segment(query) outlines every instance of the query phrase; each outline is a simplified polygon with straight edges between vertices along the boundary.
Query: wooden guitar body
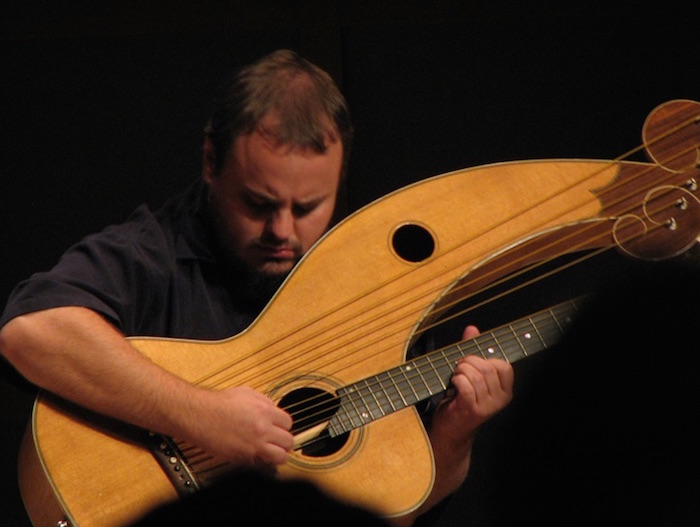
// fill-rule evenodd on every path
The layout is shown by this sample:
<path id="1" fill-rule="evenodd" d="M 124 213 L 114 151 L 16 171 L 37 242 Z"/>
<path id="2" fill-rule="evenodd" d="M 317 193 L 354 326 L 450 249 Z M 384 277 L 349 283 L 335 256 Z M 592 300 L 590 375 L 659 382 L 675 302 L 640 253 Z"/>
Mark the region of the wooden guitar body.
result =
<path id="1" fill-rule="evenodd" d="M 356 212 L 329 232 L 303 259 L 258 319 L 244 332 L 227 340 L 211 342 L 145 338 L 130 339 L 134 346 L 156 363 L 191 382 L 215 388 L 243 385 L 253 387 L 280 401 L 300 390 L 312 389 L 331 394 L 345 386 L 405 363 L 410 344 L 460 289 L 460 296 L 521 267 L 546 259 L 562 247 L 581 249 L 611 247 L 652 259 L 659 244 L 627 243 L 628 235 L 642 229 L 651 237 L 655 223 L 647 205 L 657 196 L 646 197 L 653 188 L 669 186 L 679 190 L 661 201 L 672 203 L 687 192 L 687 180 L 698 175 L 697 168 L 685 173 L 646 163 L 599 160 L 546 160 L 496 164 L 457 171 L 422 181 L 395 192 Z M 44 394 L 38 398 L 20 459 L 20 482 L 26 506 L 35 525 L 53 525 L 63 517 L 75 526 L 125 525 L 162 503 L 177 499 L 179 493 L 138 432 L 98 417 Z M 349 430 L 331 452 L 313 456 L 297 449 L 280 471 L 281 477 L 309 479 L 334 496 L 388 516 L 400 516 L 417 508 L 430 493 L 435 475 L 429 439 L 413 406 Z M 680 253 L 693 243 L 700 229 L 696 190 L 677 220 L 678 227 L 661 252 L 665 255 Z M 194 477 L 206 473 L 213 461 L 189 460 Z"/>

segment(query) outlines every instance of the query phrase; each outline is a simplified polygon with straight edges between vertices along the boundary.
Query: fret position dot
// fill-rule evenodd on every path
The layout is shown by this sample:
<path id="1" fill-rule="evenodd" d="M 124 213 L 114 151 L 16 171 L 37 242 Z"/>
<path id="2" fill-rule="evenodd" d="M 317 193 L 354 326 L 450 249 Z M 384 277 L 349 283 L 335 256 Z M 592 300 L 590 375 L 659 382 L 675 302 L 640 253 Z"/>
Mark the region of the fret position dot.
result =
<path id="1" fill-rule="evenodd" d="M 489 347 L 487 350 L 488 353 L 491 354 L 495 353 L 495 352 L 493 348 Z"/>
<path id="2" fill-rule="evenodd" d="M 529 333 L 525 333 L 524 336 L 526 339 L 530 339 L 531 338 L 531 334 Z"/>

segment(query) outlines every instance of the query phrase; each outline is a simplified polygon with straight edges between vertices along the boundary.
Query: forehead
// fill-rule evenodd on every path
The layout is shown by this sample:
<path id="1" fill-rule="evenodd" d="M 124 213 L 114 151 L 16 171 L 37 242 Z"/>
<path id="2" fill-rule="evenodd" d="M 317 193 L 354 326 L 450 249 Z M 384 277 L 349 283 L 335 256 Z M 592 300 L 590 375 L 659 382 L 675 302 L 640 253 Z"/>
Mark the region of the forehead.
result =
<path id="1" fill-rule="evenodd" d="M 320 153 L 310 148 L 301 148 L 283 144 L 266 134 L 255 131 L 252 133 L 240 136 L 235 140 L 226 172 L 231 177 L 238 188 L 248 191 L 281 199 L 308 199 L 336 191 L 339 184 L 342 162 L 342 145 L 340 141 L 329 142 L 325 152 Z"/>

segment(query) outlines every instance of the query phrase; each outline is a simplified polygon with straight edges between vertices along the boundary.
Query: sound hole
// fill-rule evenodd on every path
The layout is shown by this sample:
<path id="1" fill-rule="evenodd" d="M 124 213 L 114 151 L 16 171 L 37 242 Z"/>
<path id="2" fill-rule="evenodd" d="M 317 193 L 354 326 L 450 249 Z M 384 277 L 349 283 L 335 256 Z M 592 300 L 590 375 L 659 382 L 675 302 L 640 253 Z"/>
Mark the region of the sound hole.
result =
<path id="1" fill-rule="evenodd" d="M 339 408 L 339 398 L 321 389 L 307 387 L 291 391 L 280 400 L 279 406 L 288 412 L 293 417 L 292 434 L 298 435 L 330 420 Z M 335 453 L 346 443 L 348 434 L 332 437 L 328 434 L 327 429 L 323 429 L 319 434 L 306 439 L 301 446 L 301 452 L 305 455 L 316 457 L 326 456 Z"/>
<path id="2" fill-rule="evenodd" d="M 430 232 L 422 226 L 414 224 L 407 224 L 398 228 L 394 233 L 392 240 L 392 246 L 398 256 L 407 261 L 412 262 L 420 262 L 429 258 L 433 253 L 435 249 L 435 242 Z"/>

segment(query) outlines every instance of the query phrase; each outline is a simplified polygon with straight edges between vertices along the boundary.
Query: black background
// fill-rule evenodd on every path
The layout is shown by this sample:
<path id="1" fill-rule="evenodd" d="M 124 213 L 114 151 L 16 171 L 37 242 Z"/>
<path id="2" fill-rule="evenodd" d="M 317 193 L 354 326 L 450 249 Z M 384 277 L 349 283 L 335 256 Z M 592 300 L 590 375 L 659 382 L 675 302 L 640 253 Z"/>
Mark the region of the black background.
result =
<path id="1" fill-rule="evenodd" d="M 122 219 L 142 201 L 155 205 L 199 175 L 202 130 L 214 86 L 227 72 L 281 46 L 295 49 L 332 73 L 348 99 L 356 129 L 345 207 L 349 212 L 388 192 L 422 178 L 484 163 L 537 158 L 615 158 L 639 145 L 644 118 L 656 105 L 675 98 L 700 99 L 697 33 L 689 2 L 668 2 L 644 7 L 632 2 L 589 2 L 397 1 L 229 1 L 113 3 L 80 1 L 47 3 L 29 0 L 0 8 L 1 143 L 0 180 L 0 298 L 3 302 L 16 282 L 53 264 L 66 247 L 87 234 Z M 2 450 L 0 519 L 4 525 L 22 525 L 26 522 L 16 486 L 15 460 L 19 439 L 28 418 L 33 393 L 3 364 L 1 442 Z M 446 524 L 467 513 L 456 507 Z"/>

